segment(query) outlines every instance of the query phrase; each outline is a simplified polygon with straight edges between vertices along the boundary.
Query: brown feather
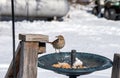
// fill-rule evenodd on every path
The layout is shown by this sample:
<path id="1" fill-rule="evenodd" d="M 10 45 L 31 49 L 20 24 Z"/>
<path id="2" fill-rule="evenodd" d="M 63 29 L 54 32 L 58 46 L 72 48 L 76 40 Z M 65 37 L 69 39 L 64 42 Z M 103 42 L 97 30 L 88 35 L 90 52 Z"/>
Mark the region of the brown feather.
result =
<path id="1" fill-rule="evenodd" d="M 58 49 L 58 50 L 62 49 L 65 45 L 65 41 L 63 36 L 61 35 L 57 36 L 57 39 L 52 42 L 47 42 L 51 44 L 52 44 L 53 48 L 55 48 L 55 50 Z"/>

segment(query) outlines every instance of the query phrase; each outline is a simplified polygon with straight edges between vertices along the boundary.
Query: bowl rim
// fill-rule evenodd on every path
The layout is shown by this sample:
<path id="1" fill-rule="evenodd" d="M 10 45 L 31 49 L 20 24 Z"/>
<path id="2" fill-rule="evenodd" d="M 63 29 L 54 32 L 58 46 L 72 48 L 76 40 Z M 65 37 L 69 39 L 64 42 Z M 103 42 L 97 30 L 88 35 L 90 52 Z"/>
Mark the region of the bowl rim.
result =
<path id="1" fill-rule="evenodd" d="M 55 54 L 59 54 L 59 53 L 52 53 L 41 56 L 38 58 L 38 67 L 45 69 L 50 70 L 57 72 L 68 73 L 84 73 L 97 71 L 106 69 L 112 67 L 113 62 L 108 58 L 104 56 L 92 53 L 80 52 L 76 52 L 76 54 L 80 54 L 93 55 L 97 57 L 99 57 L 103 59 L 104 59 L 105 62 L 106 63 L 101 66 L 94 67 L 79 69 L 74 69 L 70 68 L 72 69 L 57 68 L 50 66 L 52 67 L 46 67 L 43 65 L 41 65 L 39 59 L 42 58 L 47 57 L 45 56 L 50 56 Z M 62 54 L 70 54 L 70 52 L 60 52 L 61 55 Z"/>

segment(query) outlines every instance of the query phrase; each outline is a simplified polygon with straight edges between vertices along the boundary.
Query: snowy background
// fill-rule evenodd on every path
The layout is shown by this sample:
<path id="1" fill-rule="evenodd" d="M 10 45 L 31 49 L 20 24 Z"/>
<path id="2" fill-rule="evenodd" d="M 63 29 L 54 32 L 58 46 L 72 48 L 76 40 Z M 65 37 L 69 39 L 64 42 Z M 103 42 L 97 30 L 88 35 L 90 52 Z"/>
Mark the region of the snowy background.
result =
<path id="1" fill-rule="evenodd" d="M 65 37 L 66 43 L 65 47 L 60 51 L 68 52 L 72 50 L 72 49 L 76 49 L 79 52 L 86 52 L 93 53 L 105 56 L 113 60 L 113 57 L 114 53 L 120 53 L 120 21 L 117 21 L 107 20 L 104 18 L 99 18 L 91 14 L 90 12 L 86 11 L 86 7 L 85 9 L 84 6 L 82 11 L 78 6 L 76 9 L 72 8 L 71 9 L 69 13 L 70 14 L 70 18 L 63 17 L 64 21 L 47 21 L 41 20 L 31 22 L 29 21 L 24 20 L 22 21 L 18 21 L 15 23 L 16 27 L 16 48 L 17 46 L 19 41 L 18 38 L 18 34 L 21 33 L 30 34 L 28 33 L 37 34 L 41 34 L 48 35 L 50 41 L 53 41 L 57 35 L 61 34 Z M 6 72 L 12 59 L 12 33 L 11 35 L 12 29 L 12 25 L 11 21 L 0 21 L 0 78 L 4 78 Z M 92 74 L 80 76 L 77 78 L 110 78 L 111 76 L 111 68 L 108 69 L 103 71 L 101 71 L 92 73 Z M 67 76 L 61 75 L 54 72 L 38 68 L 38 78 L 42 77 L 43 78 L 68 78 Z M 54 52 L 54 51 L 53 47 L 49 44 L 47 44 L 47 51 L 45 54 Z"/>

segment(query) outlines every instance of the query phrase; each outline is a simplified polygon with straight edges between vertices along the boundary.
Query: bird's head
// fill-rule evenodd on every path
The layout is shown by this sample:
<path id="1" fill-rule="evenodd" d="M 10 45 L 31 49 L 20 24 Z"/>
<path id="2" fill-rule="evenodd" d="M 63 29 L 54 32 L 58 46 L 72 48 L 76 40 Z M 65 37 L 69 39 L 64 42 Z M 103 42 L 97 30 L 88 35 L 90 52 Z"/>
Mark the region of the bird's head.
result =
<path id="1" fill-rule="evenodd" d="M 57 36 L 55 37 L 59 39 L 63 39 L 65 38 L 61 35 L 57 35 L 59 36 Z"/>

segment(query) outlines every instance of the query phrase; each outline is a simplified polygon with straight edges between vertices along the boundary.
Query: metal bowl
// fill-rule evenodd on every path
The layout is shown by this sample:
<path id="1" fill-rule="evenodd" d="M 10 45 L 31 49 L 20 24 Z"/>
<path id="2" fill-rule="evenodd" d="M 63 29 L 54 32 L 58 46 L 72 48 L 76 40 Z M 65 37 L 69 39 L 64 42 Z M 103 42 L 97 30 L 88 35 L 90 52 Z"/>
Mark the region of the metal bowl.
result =
<path id="1" fill-rule="evenodd" d="M 94 54 L 88 53 L 77 52 L 76 55 L 77 58 L 80 59 L 87 68 L 76 69 L 70 68 L 71 69 L 58 68 L 52 67 L 52 65 L 57 63 L 60 62 L 66 62 L 70 64 L 71 62 L 71 53 L 69 52 L 62 52 L 58 53 L 54 53 L 45 55 L 38 58 L 38 67 L 45 68 L 43 69 L 51 70 L 60 74 L 63 74 L 69 76 L 77 76 L 91 73 L 97 71 L 106 69 L 112 66 L 112 61 L 109 59 L 103 56 L 98 55 Z M 75 77 L 69 77 L 72 78 L 77 78 Z"/>

